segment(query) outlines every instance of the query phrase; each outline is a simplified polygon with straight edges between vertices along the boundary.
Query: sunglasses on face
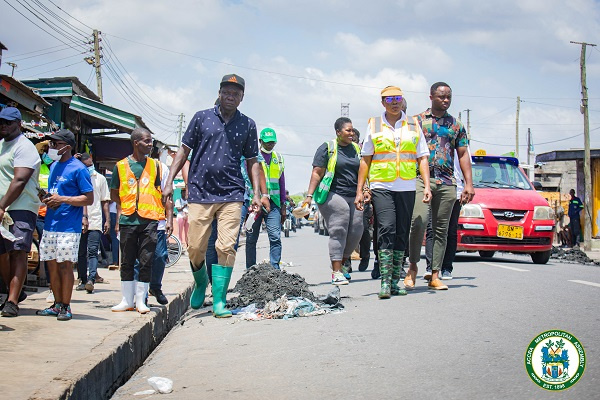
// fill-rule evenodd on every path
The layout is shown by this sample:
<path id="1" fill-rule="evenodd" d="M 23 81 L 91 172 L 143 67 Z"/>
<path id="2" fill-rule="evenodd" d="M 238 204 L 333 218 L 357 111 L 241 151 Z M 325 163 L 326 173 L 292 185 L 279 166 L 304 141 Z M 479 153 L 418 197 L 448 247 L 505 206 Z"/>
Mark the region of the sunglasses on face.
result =
<path id="1" fill-rule="evenodd" d="M 389 96 L 384 98 L 386 103 L 391 103 L 395 100 L 397 102 L 401 102 L 403 98 L 402 96 Z"/>

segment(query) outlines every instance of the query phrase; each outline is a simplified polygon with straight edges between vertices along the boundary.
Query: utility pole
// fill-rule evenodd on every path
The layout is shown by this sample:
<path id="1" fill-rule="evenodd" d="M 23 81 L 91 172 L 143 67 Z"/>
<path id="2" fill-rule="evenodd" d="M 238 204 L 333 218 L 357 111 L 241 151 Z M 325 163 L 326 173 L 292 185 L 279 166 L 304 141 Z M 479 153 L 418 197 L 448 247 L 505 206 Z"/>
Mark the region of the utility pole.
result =
<path id="1" fill-rule="evenodd" d="M 100 32 L 98 30 L 94 29 L 93 33 L 94 47 L 95 58 L 94 62 L 94 66 L 96 71 L 97 87 L 97 94 L 101 101 L 103 101 L 102 83 L 101 70 L 101 64 L 100 60 L 102 57 L 99 51 L 103 48 L 99 44 L 101 40 L 99 36 Z"/>
<path id="2" fill-rule="evenodd" d="M 527 163 L 530 167 L 528 170 L 528 176 L 531 182 L 535 181 L 534 180 L 535 174 L 534 169 L 534 165 L 532 165 L 533 149 L 533 142 L 530 128 L 528 128 L 527 139 L 527 144 L 528 148 L 527 155 Z"/>
<path id="3" fill-rule="evenodd" d="M 184 115 L 182 112 L 179 116 L 178 135 L 178 146 L 181 147 L 181 143 L 183 127 L 184 123 Z"/>
<path id="4" fill-rule="evenodd" d="M 467 110 L 463 110 L 467 113 L 467 136 L 470 143 L 471 138 L 470 127 L 470 111 L 473 111 L 469 109 L 465 109 Z M 460 113 L 459 114 L 460 116 Z"/>
<path id="5" fill-rule="evenodd" d="M 348 103 L 341 103 L 341 116 L 344 117 L 349 117 L 349 108 L 350 104 Z"/>
<path id="6" fill-rule="evenodd" d="M 589 126 L 588 103 L 588 98 L 586 80 L 586 46 L 596 47 L 596 44 L 581 42 L 576 42 L 572 41 L 569 43 L 581 45 L 581 55 L 580 60 L 581 80 L 582 92 L 581 111 L 584 117 L 584 164 L 583 168 L 584 176 L 584 236 L 584 251 L 591 251 L 591 233 L 592 229 L 591 224 L 592 215 L 591 194 L 592 189 L 591 180 L 591 168 L 590 145 Z"/>
<path id="7" fill-rule="evenodd" d="M 15 63 L 11 62 L 7 62 L 8 65 L 12 67 L 11 77 L 14 77 L 14 71 L 16 67 L 17 67 L 19 66 Z"/>
<path id="8" fill-rule="evenodd" d="M 515 156 L 518 161 L 519 157 L 519 123 L 520 105 L 520 101 L 521 103 L 520 97 L 517 97 L 517 101 L 516 120 L 516 139 Z"/>

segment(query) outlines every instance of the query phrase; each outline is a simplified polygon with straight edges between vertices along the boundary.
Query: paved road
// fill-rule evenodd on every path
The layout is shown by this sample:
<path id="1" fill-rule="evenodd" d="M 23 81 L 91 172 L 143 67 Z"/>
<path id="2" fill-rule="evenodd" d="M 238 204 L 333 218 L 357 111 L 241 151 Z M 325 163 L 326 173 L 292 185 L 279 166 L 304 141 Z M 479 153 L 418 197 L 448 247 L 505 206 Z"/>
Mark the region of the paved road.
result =
<path id="1" fill-rule="evenodd" d="M 598 398 L 597 388 L 600 381 L 600 267 L 553 263 L 534 266 L 527 257 L 505 255 L 488 261 L 475 256 L 458 257 L 455 266 L 455 279 L 450 282 L 450 290 L 442 292 L 429 291 L 420 277 L 417 289 L 406 296 L 383 300 L 377 298 L 378 282 L 370 279 L 370 272 L 355 272 L 350 285 L 342 288 L 346 308 L 344 313 L 292 320 L 242 321 L 237 319 L 217 320 L 204 311 L 190 314 L 185 324 L 174 329 L 135 375 L 114 394 L 115 399 L 139 399 L 147 396 L 132 396 L 139 391 L 149 389 L 146 379 L 153 376 L 163 376 L 174 380 L 174 393 L 160 396 L 166 399 L 212 398 L 217 399 L 358 399 L 402 398 L 425 399 L 489 399 Z M 585 374 L 575 386 L 563 392 L 547 392 L 535 385 L 528 377 L 524 366 L 524 355 L 528 345 L 537 334 L 550 329 L 566 330 L 577 337 L 584 345 L 588 362 Z M 287 270 L 303 275 L 317 293 L 325 293 L 330 289 L 326 238 L 313 233 L 311 229 L 303 229 L 289 238 L 283 238 L 283 260 L 295 264 Z M 267 257 L 266 235 L 261 235 L 258 258 Z M 238 256 L 234 279 L 243 273 L 243 247 Z"/>

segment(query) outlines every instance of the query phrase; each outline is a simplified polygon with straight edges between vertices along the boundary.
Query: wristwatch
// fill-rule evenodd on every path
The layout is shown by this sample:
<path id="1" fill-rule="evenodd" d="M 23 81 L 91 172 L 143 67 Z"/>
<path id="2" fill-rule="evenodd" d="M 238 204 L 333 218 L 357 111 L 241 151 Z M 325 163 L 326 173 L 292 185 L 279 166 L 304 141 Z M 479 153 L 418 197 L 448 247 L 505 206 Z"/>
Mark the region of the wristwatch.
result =
<path id="1" fill-rule="evenodd" d="M 261 197 L 265 197 L 270 199 L 270 195 L 268 194 L 262 194 Z"/>

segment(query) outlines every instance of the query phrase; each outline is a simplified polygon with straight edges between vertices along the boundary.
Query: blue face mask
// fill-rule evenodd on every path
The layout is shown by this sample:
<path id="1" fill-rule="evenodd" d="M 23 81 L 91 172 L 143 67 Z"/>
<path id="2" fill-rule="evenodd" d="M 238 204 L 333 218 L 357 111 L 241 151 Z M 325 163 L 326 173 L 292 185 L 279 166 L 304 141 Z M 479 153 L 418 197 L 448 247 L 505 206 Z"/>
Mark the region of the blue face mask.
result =
<path id="1" fill-rule="evenodd" d="M 49 157 L 47 153 L 43 153 L 42 157 L 42 161 L 47 165 L 49 165 L 53 163 L 53 160 Z"/>
<path id="2" fill-rule="evenodd" d="M 90 174 L 94 172 L 95 171 L 95 167 L 93 165 L 88 167 L 87 168 Z"/>

